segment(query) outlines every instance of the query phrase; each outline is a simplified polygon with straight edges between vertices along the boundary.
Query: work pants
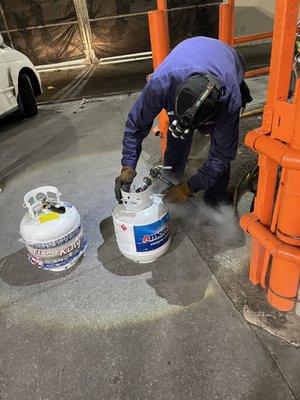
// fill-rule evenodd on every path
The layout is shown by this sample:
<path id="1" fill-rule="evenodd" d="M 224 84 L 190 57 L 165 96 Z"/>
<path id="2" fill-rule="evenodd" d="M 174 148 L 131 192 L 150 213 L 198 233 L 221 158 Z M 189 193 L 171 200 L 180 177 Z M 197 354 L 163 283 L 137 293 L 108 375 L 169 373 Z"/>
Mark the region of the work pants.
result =
<path id="1" fill-rule="evenodd" d="M 167 140 L 167 146 L 164 157 L 164 166 L 172 166 L 172 171 L 177 175 L 184 172 L 188 158 L 191 148 L 193 136 L 191 133 L 185 140 L 174 138 L 169 130 Z M 228 187 L 230 176 L 230 165 L 211 187 L 206 190 L 204 196 L 204 201 L 209 205 L 214 206 L 222 204 L 228 204 Z"/>

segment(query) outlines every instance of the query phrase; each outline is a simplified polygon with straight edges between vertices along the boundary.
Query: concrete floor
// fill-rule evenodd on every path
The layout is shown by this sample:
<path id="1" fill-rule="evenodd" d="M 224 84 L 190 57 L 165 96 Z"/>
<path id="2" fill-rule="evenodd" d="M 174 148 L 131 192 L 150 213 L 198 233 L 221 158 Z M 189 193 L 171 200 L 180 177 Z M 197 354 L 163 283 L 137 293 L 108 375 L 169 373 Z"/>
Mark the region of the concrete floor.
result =
<path id="1" fill-rule="evenodd" d="M 252 286 L 246 278 L 249 247 L 228 209 L 216 215 L 204 208 L 200 198 L 195 199 L 199 214 L 189 205 L 171 208 L 172 244 L 170 250 L 156 262 L 147 266 L 136 265 L 120 255 L 114 239 L 110 214 L 115 201 L 113 193 L 114 177 L 119 173 L 122 133 L 126 114 L 137 95 L 100 99 L 88 103 L 72 102 L 40 107 L 38 118 L 20 121 L 14 116 L 1 121 L 0 134 L 1 155 L 0 160 L 0 206 L 2 211 L 0 217 L 0 355 L 0 400 L 88 400 L 203 399 L 284 400 L 300 398 L 299 370 L 300 366 L 300 350 L 259 327 L 249 324 L 245 318 L 245 310 L 253 311 L 253 297 L 264 301 L 263 291 Z M 83 260 L 74 270 L 56 274 L 38 270 L 29 264 L 18 234 L 19 224 L 24 212 L 22 201 L 27 190 L 46 184 L 57 186 L 63 194 L 63 198 L 75 204 L 80 213 L 89 245 Z M 147 171 L 147 162 L 157 161 L 159 151 L 159 140 L 149 135 L 139 165 L 140 177 Z M 255 160 L 255 156 L 241 146 L 232 177 L 232 185 Z M 207 143 L 197 138 L 188 169 L 193 169 L 205 155 Z M 260 125 L 259 117 L 241 122 L 241 140 L 248 128 Z M 283 330 L 292 316 L 281 317 L 280 323 Z M 264 302 L 266 313 L 274 312 Z"/>

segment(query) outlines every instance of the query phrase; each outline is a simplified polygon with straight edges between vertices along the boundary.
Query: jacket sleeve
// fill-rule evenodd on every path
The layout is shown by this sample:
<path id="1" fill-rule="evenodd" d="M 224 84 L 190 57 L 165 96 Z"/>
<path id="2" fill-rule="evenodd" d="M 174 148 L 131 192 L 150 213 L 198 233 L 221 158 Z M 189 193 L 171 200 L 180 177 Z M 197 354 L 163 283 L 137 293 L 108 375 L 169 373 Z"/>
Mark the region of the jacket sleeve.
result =
<path id="1" fill-rule="evenodd" d="M 151 128 L 156 117 L 164 107 L 164 102 L 165 98 L 163 89 L 161 83 L 151 79 L 145 86 L 142 93 L 133 106 L 128 116 L 125 128 L 123 143 L 122 159 L 121 164 L 135 168 L 139 158 L 142 148 L 142 140 L 148 135 Z"/>
<path id="2" fill-rule="evenodd" d="M 202 190 L 206 190 L 213 186 L 217 180 L 226 170 L 229 166 L 232 160 L 234 160 L 236 155 L 239 136 L 239 117 L 240 109 L 237 111 L 230 115 L 226 113 L 216 121 L 216 124 L 212 133 L 212 138 L 209 152 L 209 156 L 206 162 L 200 167 L 195 175 L 191 177 L 188 183 L 194 193 Z"/>

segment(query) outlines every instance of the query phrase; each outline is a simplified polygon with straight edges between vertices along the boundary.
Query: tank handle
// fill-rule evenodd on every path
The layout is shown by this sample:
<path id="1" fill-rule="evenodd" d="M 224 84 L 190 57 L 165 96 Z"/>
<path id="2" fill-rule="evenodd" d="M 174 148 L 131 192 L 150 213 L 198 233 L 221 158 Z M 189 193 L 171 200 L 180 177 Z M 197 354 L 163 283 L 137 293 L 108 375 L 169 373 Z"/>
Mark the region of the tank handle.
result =
<path id="1" fill-rule="evenodd" d="M 34 211 L 36 207 L 41 206 L 43 201 L 46 197 L 50 199 L 52 201 L 59 207 L 61 206 L 61 202 L 60 198 L 61 194 L 57 188 L 53 186 L 44 186 L 32 190 L 25 194 L 23 207 L 28 209 L 29 212 L 32 217 L 35 217 Z"/>

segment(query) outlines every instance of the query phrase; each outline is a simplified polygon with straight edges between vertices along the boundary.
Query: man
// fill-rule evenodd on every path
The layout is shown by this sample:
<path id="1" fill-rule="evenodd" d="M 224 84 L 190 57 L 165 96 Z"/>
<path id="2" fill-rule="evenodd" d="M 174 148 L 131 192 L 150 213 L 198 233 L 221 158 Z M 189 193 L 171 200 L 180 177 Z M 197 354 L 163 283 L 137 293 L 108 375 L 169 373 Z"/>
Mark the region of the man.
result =
<path id="1" fill-rule="evenodd" d="M 197 192 L 205 189 L 204 201 L 213 206 L 227 202 L 227 188 L 230 176 L 230 163 L 236 157 L 239 133 L 239 117 L 241 108 L 251 99 L 248 88 L 244 81 L 245 64 L 242 58 L 234 49 L 218 40 L 205 37 L 196 37 L 184 41 L 175 48 L 155 71 L 145 86 L 143 92 L 133 106 L 129 114 L 124 133 L 122 167 L 121 174 L 116 179 L 115 192 L 117 200 L 121 203 L 121 194 L 120 189 L 128 190 L 136 174 L 135 170 L 141 151 L 142 142 L 149 132 L 155 118 L 163 108 L 169 113 L 170 123 L 167 140 L 167 147 L 164 158 L 164 165 L 171 166 L 174 173 L 179 174 L 184 171 L 192 143 L 193 132 L 197 129 L 201 132 L 204 127 L 210 127 L 211 141 L 208 159 L 189 180 L 167 190 L 166 197 L 169 202 L 176 203 L 183 202 Z"/>

